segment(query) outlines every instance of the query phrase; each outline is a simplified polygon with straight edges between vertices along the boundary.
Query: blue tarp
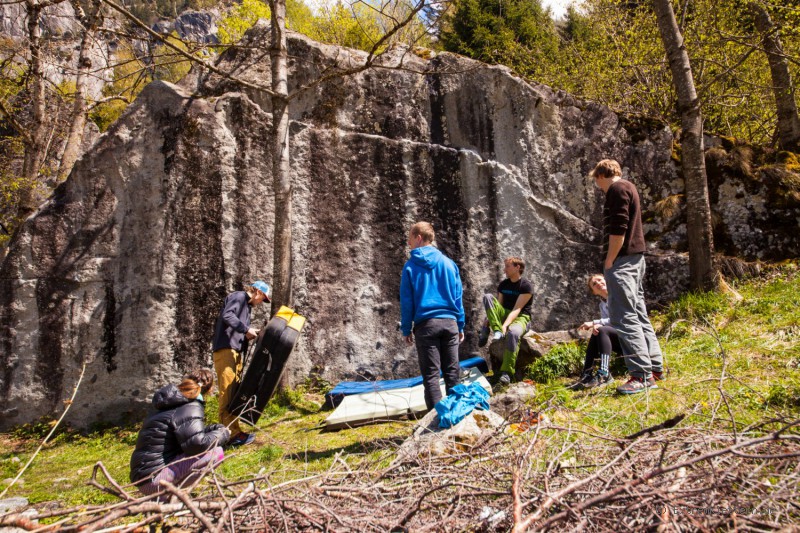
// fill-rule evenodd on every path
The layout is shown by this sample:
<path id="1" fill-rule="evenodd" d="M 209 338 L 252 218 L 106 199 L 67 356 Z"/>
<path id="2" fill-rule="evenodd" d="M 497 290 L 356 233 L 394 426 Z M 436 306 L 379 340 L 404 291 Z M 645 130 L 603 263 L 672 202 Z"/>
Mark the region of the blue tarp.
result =
<path id="1" fill-rule="evenodd" d="M 422 376 L 417 376 L 412 378 L 389 380 L 367 381 L 357 382 L 349 381 L 341 382 L 326 394 L 326 404 L 332 407 L 336 407 L 340 403 L 344 396 L 369 392 L 382 391 L 411 387 L 422 384 Z M 488 372 L 488 366 L 485 360 L 481 357 L 474 357 L 459 362 L 460 368 L 470 368 L 477 367 L 484 373 Z"/>
<path id="2" fill-rule="evenodd" d="M 451 393 L 436 404 L 435 408 L 439 417 L 439 428 L 448 428 L 457 424 L 473 411 L 476 407 L 483 410 L 489 410 L 489 393 L 478 383 L 467 384 L 460 383 L 452 389 Z"/>

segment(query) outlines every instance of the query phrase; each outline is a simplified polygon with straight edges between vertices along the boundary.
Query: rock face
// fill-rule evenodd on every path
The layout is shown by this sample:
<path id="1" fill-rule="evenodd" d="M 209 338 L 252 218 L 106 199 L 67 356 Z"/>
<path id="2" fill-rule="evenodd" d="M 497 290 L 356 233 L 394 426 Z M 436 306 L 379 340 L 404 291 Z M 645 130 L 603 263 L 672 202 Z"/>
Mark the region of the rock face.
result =
<path id="1" fill-rule="evenodd" d="M 209 44 L 219 44 L 219 39 L 217 34 L 218 30 L 216 22 L 220 17 L 218 10 L 205 11 L 185 10 L 173 21 L 166 20 L 157 22 L 152 29 L 163 34 L 169 34 L 175 30 L 180 38 L 194 43 Z"/>
<path id="2" fill-rule="evenodd" d="M 314 373 L 334 382 L 341 379 L 406 377 L 418 373 L 415 351 L 404 346 L 397 331 L 399 272 L 407 256 L 404 244 L 407 227 L 417 219 L 434 222 L 439 247 L 461 266 L 468 326 L 464 354 L 476 352 L 482 293 L 496 291 L 504 256 L 517 255 L 527 259 L 526 275 L 534 284 L 533 328 L 538 331 L 571 328 L 598 312 L 585 287 L 585 276 L 600 267 L 601 195 L 585 177 L 598 159 L 611 156 L 623 162 L 625 176 L 639 186 L 647 214 L 659 200 L 682 193 L 683 183 L 671 158 L 673 137 L 666 127 L 628 122 L 607 108 L 524 82 L 502 67 L 491 67 L 446 53 L 427 60 L 399 49 L 383 59 L 383 66 L 313 86 L 291 101 L 291 153 L 295 208 L 293 222 L 294 307 L 309 320 L 288 367 L 294 383 Z M 274 209 L 270 155 L 270 102 L 263 93 L 242 90 L 230 82 L 193 75 L 182 88 L 159 82 L 151 84 L 76 166 L 71 176 L 16 236 L 0 269 L 0 426 L 5 427 L 61 410 L 85 362 L 86 374 L 70 413 L 73 425 L 140 415 L 154 390 L 195 365 L 211 365 L 210 344 L 214 320 L 226 293 L 271 273 Z M 647 292 L 654 302 L 669 300 L 686 286 L 686 258 L 671 251 L 682 246 L 680 221 L 662 222 L 650 220 Z M 289 44 L 291 91 L 334 69 L 362 65 L 365 53 L 321 45 L 293 34 Z M 218 68 L 269 87 L 268 55 L 246 46 L 224 55 Z M 263 24 L 249 34 L 253 44 L 265 42 Z M 268 309 L 258 309 L 254 324 L 264 323 Z M 717 204 L 730 201 L 721 187 Z M 388 68 L 402 60 L 404 69 Z"/>

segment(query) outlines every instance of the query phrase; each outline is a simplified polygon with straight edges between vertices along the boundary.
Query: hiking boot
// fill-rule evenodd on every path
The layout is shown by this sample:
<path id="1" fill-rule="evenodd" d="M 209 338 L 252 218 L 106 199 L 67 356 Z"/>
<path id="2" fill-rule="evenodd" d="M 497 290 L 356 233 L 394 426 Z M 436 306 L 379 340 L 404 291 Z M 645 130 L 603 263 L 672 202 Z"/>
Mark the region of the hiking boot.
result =
<path id="1" fill-rule="evenodd" d="M 489 339 L 490 331 L 487 326 L 483 326 L 480 331 L 479 335 L 479 339 L 478 346 L 481 347 L 485 347 L 487 344 Z"/>
<path id="2" fill-rule="evenodd" d="M 253 442 L 255 438 L 255 434 L 249 434 L 244 432 L 240 432 L 235 436 L 228 441 L 227 446 L 232 447 L 237 447 L 247 445 Z"/>
<path id="3" fill-rule="evenodd" d="M 502 386 L 506 386 L 510 384 L 511 382 L 511 377 L 509 373 L 505 372 L 501 372 L 498 380 L 498 384 Z"/>
<path id="4" fill-rule="evenodd" d="M 503 334 L 502 331 L 495 331 L 492 338 L 493 341 L 497 341 L 502 339 L 503 338 Z"/>
<path id="5" fill-rule="evenodd" d="M 573 390 L 581 390 L 584 388 L 583 385 L 591 380 L 593 377 L 592 371 L 588 370 L 589 371 L 584 371 L 579 380 L 567 386 L 568 389 Z"/>
<path id="6" fill-rule="evenodd" d="M 584 389 L 589 389 L 604 385 L 612 381 L 610 374 L 604 374 L 598 371 L 587 382 L 582 385 Z"/>
<path id="7" fill-rule="evenodd" d="M 616 389 L 618 393 L 628 395 L 640 393 L 645 391 L 649 388 L 658 388 L 652 377 L 646 381 L 638 377 L 631 376 L 629 380 L 624 384 Z"/>

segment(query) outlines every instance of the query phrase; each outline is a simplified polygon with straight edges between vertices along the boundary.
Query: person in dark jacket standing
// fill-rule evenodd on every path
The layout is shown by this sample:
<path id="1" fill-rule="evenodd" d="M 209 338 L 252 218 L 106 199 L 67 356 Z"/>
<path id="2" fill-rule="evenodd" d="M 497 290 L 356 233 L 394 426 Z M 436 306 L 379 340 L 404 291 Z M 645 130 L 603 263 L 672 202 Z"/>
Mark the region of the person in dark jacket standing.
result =
<path id="1" fill-rule="evenodd" d="M 165 385 L 154 394 L 152 403 L 155 410 L 148 415 L 138 435 L 136 446 L 130 461 L 130 479 L 143 494 L 150 495 L 162 490 L 160 481 L 167 481 L 175 485 L 181 484 L 210 463 L 222 461 L 224 455 L 222 447 L 230 437 L 230 431 L 222 424 L 204 425 L 204 398 L 213 390 L 213 374 L 211 370 L 203 368 L 187 374 L 179 385 Z"/>
<path id="2" fill-rule="evenodd" d="M 214 365 L 217 375 L 220 394 L 219 399 L 219 419 L 231 432 L 233 436 L 228 444 L 232 447 L 253 443 L 254 435 L 242 432 L 237 417 L 227 409 L 234 391 L 232 386 L 242 375 L 242 347 L 244 340 L 253 340 L 259 332 L 251 327 L 251 307 L 259 305 L 265 301 L 270 302 L 271 288 L 267 283 L 259 280 L 254 282 L 247 290 L 233 292 L 227 296 L 216 322 L 212 346 Z"/>
<path id="3" fill-rule="evenodd" d="M 596 185 L 605 193 L 604 209 L 603 272 L 608 292 L 608 309 L 611 326 L 617 331 L 630 379 L 616 390 L 622 394 L 633 394 L 642 392 L 650 388 L 657 388 L 656 381 L 663 379 L 662 353 L 646 309 L 643 288 L 645 269 L 644 253 L 646 248 L 642 223 L 640 199 L 637 189 L 630 181 L 622 179 L 621 167 L 617 161 L 608 159 L 599 161 L 591 173 Z"/>
<path id="4" fill-rule="evenodd" d="M 411 227 L 408 236 L 408 244 L 411 249 L 410 259 L 403 266 L 400 289 L 401 317 L 401 330 L 407 345 L 415 342 L 424 386 L 424 395 L 427 408 L 432 409 L 442 398 L 439 382 L 440 370 L 444 377 L 447 395 L 459 382 L 458 346 L 464 339 L 465 314 L 462 302 L 462 285 L 459 270 L 455 263 L 432 245 L 435 238 L 433 227 L 427 222 L 418 222 Z"/>

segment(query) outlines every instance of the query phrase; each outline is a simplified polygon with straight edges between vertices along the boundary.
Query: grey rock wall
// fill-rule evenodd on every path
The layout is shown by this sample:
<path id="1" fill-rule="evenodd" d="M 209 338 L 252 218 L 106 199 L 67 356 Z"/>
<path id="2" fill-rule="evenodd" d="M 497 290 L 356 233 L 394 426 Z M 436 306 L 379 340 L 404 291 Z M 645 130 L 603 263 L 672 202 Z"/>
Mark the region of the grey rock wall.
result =
<path id="1" fill-rule="evenodd" d="M 585 277 L 600 268 L 601 195 L 585 176 L 599 158 L 616 157 L 642 192 L 645 211 L 661 199 L 681 193 L 683 184 L 671 159 L 672 135 L 664 126 L 626 121 L 607 108 L 519 80 L 503 67 L 491 67 L 446 53 L 428 60 L 397 50 L 384 65 L 403 59 L 403 69 L 377 68 L 317 85 L 291 102 L 291 141 L 294 194 L 293 289 L 296 309 L 309 318 L 288 373 L 295 384 L 315 372 L 329 380 L 404 377 L 417 373 L 416 352 L 404 346 L 397 331 L 399 272 L 406 257 L 405 232 L 414 220 L 430 220 L 436 227 L 438 246 L 459 264 L 464 282 L 468 335 L 462 353 L 476 352 L 481 294 L 496 289 L 504 256 L 522 255 L 535 289 L 533 325 L 536 330 L 567 329 L 596 314 L 596 304 L 585 290 Z M 0 428 L 59 411 L 85 362 L 87 370 L 71 414 L 74 425 L 141 415 L 155 389 L 197 364 L 211 364 L 210 343 L 213 323 L 225 294 L 258 277 L 269 279 L 272 267 L 273 194 L 269 151 L 270 105 L 262 93 L 240 90 L 226 81 L 194 75 L 181 88 L 156 81 L 77 164 L 71 176 L 16 236 L 0 272 Z M 672 250 L 681 246 L 680 222 L 650 221 L 647 290 L 652 304 L 668 301 L 686 287 L 686 257 Z M 363 63 L 363 53 L 321 45 L 293 34 L 290 44 L 292 86 L 298 88 L 331 69 Z M 258 83 L 269 84 L 268 56 L 242 47 L 224 57 L 219 66 Z M 259 309 L 254 322 L 262 324 L 269 309 Z M 262 25 L 249 38 L 264 41 Z"/>

